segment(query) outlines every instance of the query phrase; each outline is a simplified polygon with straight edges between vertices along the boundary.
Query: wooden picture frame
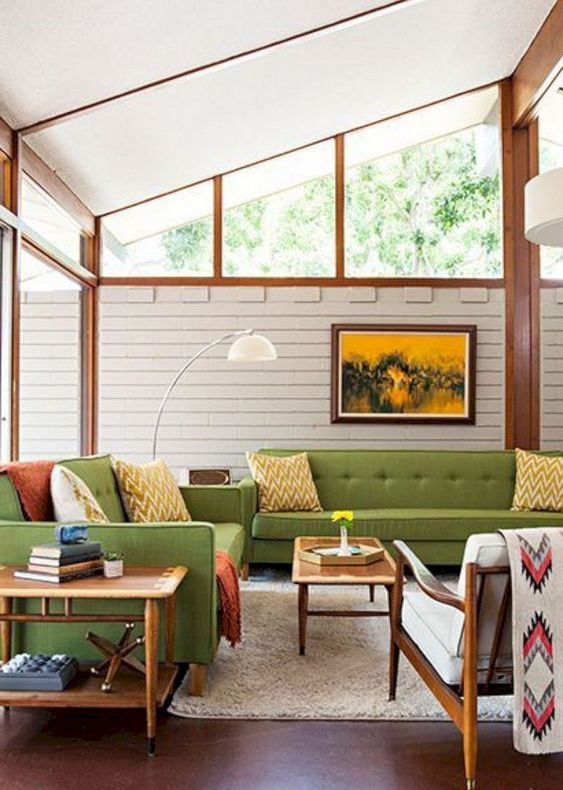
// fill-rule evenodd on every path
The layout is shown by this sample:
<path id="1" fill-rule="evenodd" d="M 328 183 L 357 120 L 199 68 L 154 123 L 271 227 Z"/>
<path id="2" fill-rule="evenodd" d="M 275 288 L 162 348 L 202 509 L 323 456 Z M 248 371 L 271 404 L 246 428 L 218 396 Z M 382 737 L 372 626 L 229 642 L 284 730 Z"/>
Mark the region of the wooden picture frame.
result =
<path id="1" fill-rule="evenodd" d="M 474 424 L 475 424 L 476 361 L 477 326 L 473 325 L 359 324 L 333 324 L 332 328 L 331 377 L 331 423 Z M 442 386 L 432 385 L 432 376 L 439 377 Z"/>

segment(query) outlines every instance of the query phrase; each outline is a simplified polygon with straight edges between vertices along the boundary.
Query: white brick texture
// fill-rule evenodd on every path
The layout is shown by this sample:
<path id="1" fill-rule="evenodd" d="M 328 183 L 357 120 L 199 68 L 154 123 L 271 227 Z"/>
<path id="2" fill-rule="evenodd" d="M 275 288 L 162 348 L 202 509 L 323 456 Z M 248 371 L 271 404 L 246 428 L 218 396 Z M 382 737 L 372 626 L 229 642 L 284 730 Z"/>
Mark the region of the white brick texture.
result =
<path id="1" fill-rule="evenodd" d="M 75 456 L 79 451 L 80 420 L 79 415 L 80 380 L 80 314 L 79 293 L 72 291 L 25 294 L 21 306 L 21 336 L 20 357 L 21 372 L 20 395 L 20 460 L 45 458 L 54 459 Z"/>
<path id="2" fill-rule="evenodd" d="M 226 361 L 227 346 L 217 348 L 196 363 L 174 392 L 164 415 L 158 449 L 183 481 L 187 467 L 232 466 L 236 479 L 246 474 L 245 451 L 267 446 L 294 447 L 339 447 L 498 448 L 503 447 L 504 417 L 504 289 L 490 289 L 485 299 L 481 288 L 473 299 L 467 289 L 432 289 L 429 303 L 427 289 L 383 288 L 249 288 L 229 288 L 229 299 L 225 298 L 226 288 L 192 289 L 170 286 L 155 289 L 154 301 L 140 301 L 130 294 L 134 289 L 102 288 L 100 323 L 100 448 L 141 462 L 149 459 L 154 415 L 168 383 L 183 361 L 206 343 L 231 330 L 251 327 L 268 336 L 277 347 L 279 358 L 276 362 L 242 366 Z M 331 425 L 330 420 L 330 324 L 347 322 L 476 324 L 478 328 L 477 383 L 477 421 L 475 426 Z"/>

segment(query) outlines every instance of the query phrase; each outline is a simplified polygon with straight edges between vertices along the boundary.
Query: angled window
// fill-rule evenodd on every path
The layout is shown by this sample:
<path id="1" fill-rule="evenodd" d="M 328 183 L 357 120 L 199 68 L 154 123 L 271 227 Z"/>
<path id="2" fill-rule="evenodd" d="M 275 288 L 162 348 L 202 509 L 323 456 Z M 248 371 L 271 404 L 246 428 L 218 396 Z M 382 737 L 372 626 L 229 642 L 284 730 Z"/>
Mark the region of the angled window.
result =
<path id="1" fill-rule="evenodd" d="M 126 277 L 131 276 L 192 276 L 211 277 L 213 272 L 213 181 L 208 181 L 110 215 L 103 219 L 103 248 L 102 271 L 104 276 Z"/>
<path id="2" fill-rule="evenodd" d="M 500 187 L 500 138 L 498 124 L 498 91 L 496 87 L 463 96 L 350 133 L 345 138 L 345 273 L 352 277 L 397 276 L 428 277 L 502 277 Z"/>
<path id="3" fill-rule="evenodd" d="M 227 175 L 223 179 L 223 247 L 222 264 L 223 276 L 230 277 L 329 277 L 335 275 L 335 205 L 334 144 L 332 140 L 290 153 Z"/>
<path id="4" fill-rule="evenodd" d="M 82 264 L 82 236 L 80 226 L 65 212 L 63 208 L 29 177 L 24 174 L 22 181 L 22 219 L 44 248 L 56 257 L 76 266 Z"/>
<path id="5" fill-rule="evenodd" d="M 545 172 L 552 169 L 563 167 L 563 83 L 558 90 L 551 90 L 540 106 L 539 118 L 540 172 Z M 546 278 L 563 279 L 563 248 L 540 246 L 541 275 Z"/>

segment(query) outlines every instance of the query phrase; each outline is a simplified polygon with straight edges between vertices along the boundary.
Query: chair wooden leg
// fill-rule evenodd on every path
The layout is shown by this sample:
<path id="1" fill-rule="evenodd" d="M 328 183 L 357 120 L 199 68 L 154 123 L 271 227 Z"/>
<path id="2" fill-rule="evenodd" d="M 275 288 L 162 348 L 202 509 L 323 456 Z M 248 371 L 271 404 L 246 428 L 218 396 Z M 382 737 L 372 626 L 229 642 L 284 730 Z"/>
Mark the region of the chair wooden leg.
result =
<path id="1" fill-rule="evenodd" d="M 389 666 L 389 701 L 395 701 L 398 676 L 398 670 L 400 650 L 393 640 L 393 636 L 391 636 Z"/>
<path id="2" fill-rule="evenodd" d="M 395 584 L 386 588 L 389 603 L 390 633 L 389 681 L 389 701 L 394 701 L 396 697 L 396 691 L 398 675 L 399 656 L 400 652 L 399 648 L 395 641 L 394 636 L 400 625 L 403 595 L 404 565 L 401 555 L 399 556 L 396 571 L 396 575 Z"/>
<path id="3" fill-rule="evenodd" d="M 469 563 L 466 568 L 466 574 L 464 640 L 463 693 L 463 746 L 466 786 L 466 790 L 474 790 L 476 778 L 477 754 L 477 643 L 478 637 L 477 628 L 476 585 L 476 569 L 475 564 Z"/>
<path id="4" fill-rule="evenodd" d="M 189 663 L 189 679 L 190 695 L 195 696 L 203 696 L 205 684 L 207 668 L 207 665 L 195 663 Z"/>
<path id="5" fill-rule="evenodd" d="M 248 562 L 244 562 L 241 567 L 240 573 L 240 577 L 242 581 L 247 581 L 249 577 L 249 564 Z"/>

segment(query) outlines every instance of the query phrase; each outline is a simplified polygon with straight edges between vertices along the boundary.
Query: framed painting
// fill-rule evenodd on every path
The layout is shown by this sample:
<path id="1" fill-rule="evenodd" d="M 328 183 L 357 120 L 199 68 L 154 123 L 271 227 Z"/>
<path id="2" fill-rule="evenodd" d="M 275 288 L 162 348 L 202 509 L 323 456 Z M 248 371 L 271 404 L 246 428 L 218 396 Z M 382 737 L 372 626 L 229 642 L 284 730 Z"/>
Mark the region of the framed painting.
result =
<path id="1" fill-rule="evenodd" d="M 332 422 L 379 423 L 475 424 L 476 326 L 440 325 L 377 325 L 349 324 L 332 326 L 332 370 L 331 415 Z"/>

